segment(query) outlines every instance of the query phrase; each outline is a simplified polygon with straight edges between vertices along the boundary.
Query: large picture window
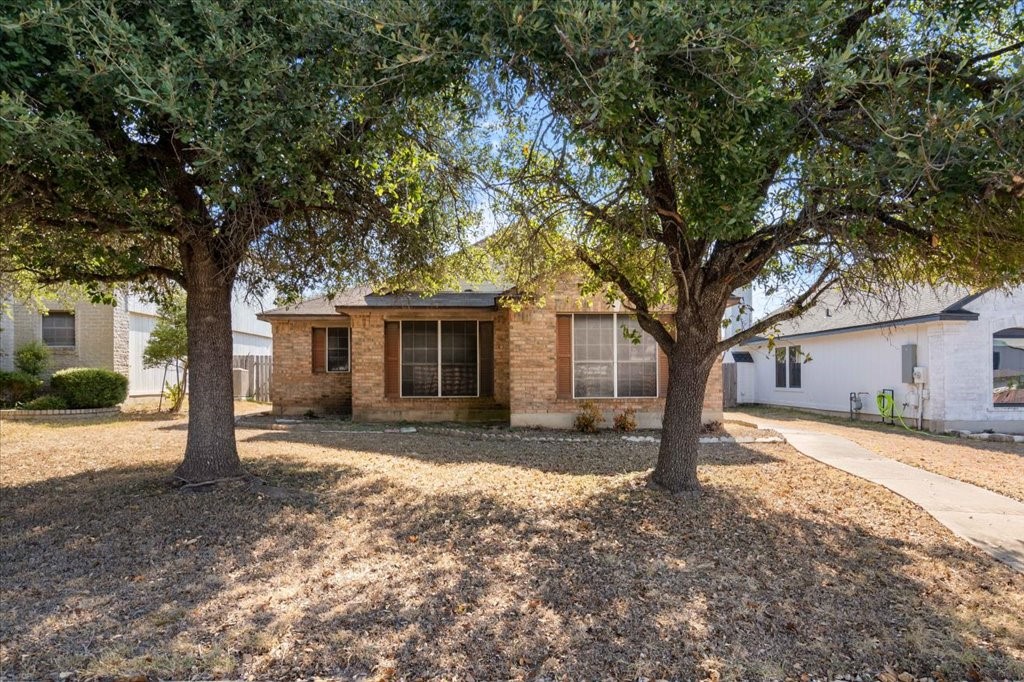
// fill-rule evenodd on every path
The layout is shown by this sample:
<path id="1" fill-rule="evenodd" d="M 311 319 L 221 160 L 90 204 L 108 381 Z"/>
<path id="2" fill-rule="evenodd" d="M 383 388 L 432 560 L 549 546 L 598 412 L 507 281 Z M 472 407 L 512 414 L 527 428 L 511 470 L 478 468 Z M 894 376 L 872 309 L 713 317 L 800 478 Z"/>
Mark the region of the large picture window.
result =
<path id="1" fill-rule="evenodd" d="M 801 388 L 802 378 L 802 351 L 799 345 L 775 348 L 775 382 L 776 388 Z"/>
<path id="2" fill-rule="evenodd" d="M 42 317 L 42 340 L 45 345 L 53 347 L 74 347 L 76 342 L 75 331 L 75 319 L 73 313 L 52 311 Z"/>
<path id="3" fill-rule="evenodd" d="M 479 325 L 477 321 L 402 321 L 401 326 L 401 396 L 406 397 L 472 397 L 478 395 L 479 357 L 478 339 Z"/>
<path id="4" fill-rule="evenodd" d="M 630 315 L 604 314 L 573 315 L 573 374 L 574 394 L 575 398 L 610 397 L 656 397 L 658 381 L 657 345 L 653 338 L 641 330 L 635 317 Z"/>
<path id="5" fill-rule="evenodd" d="M 993 336 L 993 391 L 992 398 L 994 406 L 1024 406 L 1024 328 L 1008 328 L 997 332 Z"/>

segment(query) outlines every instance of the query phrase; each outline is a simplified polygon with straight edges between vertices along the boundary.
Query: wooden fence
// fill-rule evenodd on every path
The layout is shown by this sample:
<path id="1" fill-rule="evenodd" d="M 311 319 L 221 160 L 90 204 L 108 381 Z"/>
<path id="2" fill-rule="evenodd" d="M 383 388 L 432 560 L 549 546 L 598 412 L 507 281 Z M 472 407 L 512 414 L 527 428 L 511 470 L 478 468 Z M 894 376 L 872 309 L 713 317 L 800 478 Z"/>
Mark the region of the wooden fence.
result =
<path id="1" fill-rule="evenodd" d="M 723 407 L 726 409 L 737 407 L 737 386 L 738 380 L 736 363 L 722 363 L 722 370 L 723 398 Z"/>
<path id="2" fill-rule="evenodd" d="M 248 392 L 245 397 L 261 402 L 270 402 L 270 385 L 272 374 L 272 355 L 245 355 L 243 356 L 233 356 L 232 368 L 243 368 L 249 372 Z"/>

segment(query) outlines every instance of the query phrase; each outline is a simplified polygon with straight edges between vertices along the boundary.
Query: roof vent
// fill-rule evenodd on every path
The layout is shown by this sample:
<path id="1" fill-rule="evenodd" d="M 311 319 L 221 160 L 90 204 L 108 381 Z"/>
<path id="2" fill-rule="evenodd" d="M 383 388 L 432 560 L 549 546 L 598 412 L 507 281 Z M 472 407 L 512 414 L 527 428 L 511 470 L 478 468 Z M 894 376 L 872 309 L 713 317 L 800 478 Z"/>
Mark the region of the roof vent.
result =
<path id="1" fill-rule="evenodd" d="M 831 317 L 831 310 L 827 308 L 825 310 L 826 317 Z"/>

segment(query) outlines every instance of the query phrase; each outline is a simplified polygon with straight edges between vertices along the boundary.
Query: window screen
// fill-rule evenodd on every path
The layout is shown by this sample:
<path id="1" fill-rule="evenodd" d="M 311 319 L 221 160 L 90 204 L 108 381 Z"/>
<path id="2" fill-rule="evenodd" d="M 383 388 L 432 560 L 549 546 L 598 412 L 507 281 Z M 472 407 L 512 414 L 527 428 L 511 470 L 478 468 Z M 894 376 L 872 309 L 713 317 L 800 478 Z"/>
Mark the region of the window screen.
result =
<path id="1" fill-rule="evenodd" d="M 618 397 L 657 397 L 657 343 L 650 335 L 642 331 L 636 318 L 632 316 L 619 315 L 617 318 L 619 333 L 617 341 L 617 367 Z M 634 339 L 639 339 L 639 343 L 634 343 Z"/>
<path id="2" fill-rule="evenodd" d="M 574 319 L 573 338 L 575 396 L 579 398 L 596 397 L 614 397 L 614 342 L 615 328 L 613 315 L 575 315 Z"/>
<path id="3" fill-rule="evenodd" d="M 477 392 L 477 323 L 473 321 L 441 321 L 441 396 L 475 396 Z"/>
<path id="4" fill-rule="evenodd" d="M 42 338 L 45 345 L 50 346 L 75 346 L 75 322 L 74 315 L 69 312 L 52 312 L 42 317 Z"/>
<path id="5" fill-rule="evenodd" d="M 349 328 L 327 328 L 327 351 L 326 369 L 330 372 L 340 372 L 349 371 Z"/>
<path id="6" fill-rule="evenodd" d="M 802 368 L 801 361 L 801 346 L 789 346 L 789 388 L 801 388 L 801 372 Z"/>
<path id="7" fill-rule="evenodd" d="M 438 326 L 436 321 L 406 321 L 401 324 L 401 352 L 402 396 L 438 396 L 438 365 L 437 344 Z"/>
<path id="8" fill-rule="evenodd" d="M 787 387 L 787 365 L 786 360 L 787 356 L 786 347 L 775 348 L 775 385 L 778 389 Z"/>

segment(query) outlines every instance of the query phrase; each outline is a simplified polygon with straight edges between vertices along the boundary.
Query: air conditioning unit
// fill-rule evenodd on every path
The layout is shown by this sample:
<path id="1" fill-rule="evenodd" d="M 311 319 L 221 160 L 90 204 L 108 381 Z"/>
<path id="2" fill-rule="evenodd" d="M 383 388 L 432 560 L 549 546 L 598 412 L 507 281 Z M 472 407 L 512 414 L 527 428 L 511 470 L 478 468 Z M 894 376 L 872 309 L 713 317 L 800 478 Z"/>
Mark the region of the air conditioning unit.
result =
<path id="1" fill-rule="evenodd" d="M 927 379 L 927 371 L 926 367 L 920 366 L 914 366 L 912 376 L 914 384 L 922 384 L 926 383 Z"/>

